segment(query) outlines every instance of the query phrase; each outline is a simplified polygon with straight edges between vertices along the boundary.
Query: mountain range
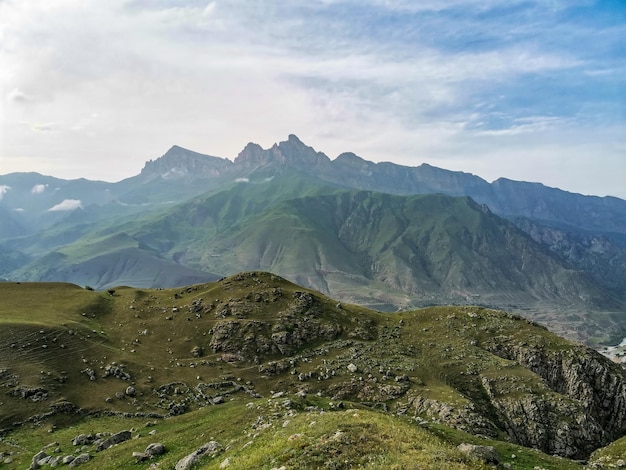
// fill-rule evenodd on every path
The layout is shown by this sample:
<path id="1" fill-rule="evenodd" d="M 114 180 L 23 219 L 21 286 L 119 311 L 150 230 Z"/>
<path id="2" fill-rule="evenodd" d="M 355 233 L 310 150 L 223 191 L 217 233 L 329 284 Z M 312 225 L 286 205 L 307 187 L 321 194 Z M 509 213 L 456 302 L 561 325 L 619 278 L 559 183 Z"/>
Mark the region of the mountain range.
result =
<path id="1" fill-rule="evenodd" d="M 0 175 L 0 276 L 14 281 L 65 281 L 102 290 L 124 284 L 139 287 L 170 287 L 214 280 L 244 270 L 268 270 L 339 299 L 387 311 L 437 304 L 478 304 L 519 311 L 574 339 L 595 343 L 615 341 L 626 335 L 626 322 L 622 319 L 626 298 L 626 201 L 616 198 L 578 195 L 540 184 L 499 179 L 491 183 L 471 174 L 444 170 L 425 164 L 415 167 L 369 162 L 349 152 L 330 159 L 292 136 L 268 149 L 249 143 L 234 160 L 200 154 L 175 146 L 158 159 L 147 162 L 140 174 L 116 183 L 59 179 L 32 173 Z"/>

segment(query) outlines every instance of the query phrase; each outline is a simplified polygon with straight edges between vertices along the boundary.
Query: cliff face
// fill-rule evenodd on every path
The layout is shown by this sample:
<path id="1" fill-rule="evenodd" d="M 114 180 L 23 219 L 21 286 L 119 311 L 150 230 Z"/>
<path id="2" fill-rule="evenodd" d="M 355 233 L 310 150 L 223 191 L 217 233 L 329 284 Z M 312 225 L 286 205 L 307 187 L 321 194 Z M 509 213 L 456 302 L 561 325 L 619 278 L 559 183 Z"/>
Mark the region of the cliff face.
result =
<path id="1" fill-rule="evenodd" d="M 538 375 L 546 382 L 546 393 L 538 395 L 528 395 L 520 400 L 498 399 L 497 392 L 486 383 L 485 388 L 495 406 L 502 413 L 507 431 L 520 444 L 538 448 L 550 453 L 577 458 L 588 456 L 589 452 L 622 436 L 626 427 L 626 387 L 623 370 L 593 350 L 581 346 L 552 350 L 544 345 L 513 341 L 509 338 L 500 336 L 494 338 L 483 346 L 490 352 L 506 359 L 514 361 Z"/>

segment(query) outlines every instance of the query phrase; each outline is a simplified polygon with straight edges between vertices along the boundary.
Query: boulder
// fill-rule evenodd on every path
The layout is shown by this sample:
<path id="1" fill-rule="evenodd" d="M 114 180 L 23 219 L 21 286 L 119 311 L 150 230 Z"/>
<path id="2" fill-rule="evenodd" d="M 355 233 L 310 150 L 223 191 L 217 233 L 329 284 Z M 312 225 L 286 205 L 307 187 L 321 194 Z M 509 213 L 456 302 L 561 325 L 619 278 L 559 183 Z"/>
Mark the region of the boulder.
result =
<path id="1" fill-rule="evenodd" d="M 210 441 L 199 448 L 195 451 L 181 459 L 177 463 L 174 470 L 187 470 L 191 468 L 203 455 L 207 455 L 212 454 L 218 451 L 222 447 L 219 443 L 215 441 Z"/>
<path id="2" fill-rule="evenodd" d="M 69 463 L 69 467 L 72 468 L 76 467 L 84 463 L 88 462 L 91 458 L 90 454 L 86 453 L 84 453 L 79 455 L 73 460 Z"/>
<path id="3" fill-rule="evenodd" d="M 165 446 L 161 443 L 150 443 L 145 450 L 145 454 L 152 457 L 153 456 L 158 456 L 164 454 L 166 451 Z"/>
<path id="4" fill-rule="evenodd" d="M 105 440 L 97 446 L 96 451 L 102 451 L 112 446 L 128 440 L 132 438 L 131 431 L 125 430 L 112 435 Z"/>
<path id="5" fill-rule="evenodd" d="M 90 444 L 94 441 L 95 437 L 93 435 L 89 434 L 81 434 L 77 436 L 72 440 L 72 444 L 75 446 L 89 445 Z"/>
<path id="6" fill-rule="evenodd" d="M 483 446 L 470 444 L 466 443 L 462 443 L 457 447 L 459 451 L 468 456 L 479 460 L 485 463 L 490 464 L 498 465 L 500 461 L 499 455 L 496 450 L 493 446 Z"/>

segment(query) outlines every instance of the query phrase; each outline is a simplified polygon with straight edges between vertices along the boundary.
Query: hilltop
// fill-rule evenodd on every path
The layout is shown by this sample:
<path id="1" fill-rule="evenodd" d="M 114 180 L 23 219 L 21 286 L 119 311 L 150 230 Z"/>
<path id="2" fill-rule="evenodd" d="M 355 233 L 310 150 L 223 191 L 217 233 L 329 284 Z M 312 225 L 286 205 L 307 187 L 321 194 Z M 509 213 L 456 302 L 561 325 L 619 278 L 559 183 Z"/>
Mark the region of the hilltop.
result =
<path id="1" fill-rule="evenodd" d="M 216 442 L 202 459 L 202 468 L 216 468 L 228 459 L 232 468 L 347 468 L 356 461 L 365 468 L 406 468 L 410 461 L 428 468 L 484 468 L 492 457 L 464 454 L 459 444 L 493 447 L 503 468 L 581 468 L 579 461 L 620 438 L 626 430 L 626 377 L 623 369 L 587 347 L 570 342 L 523 318 L 487 308 L 466 306 L 434 307 L 388 315 L 337 301 L 267 272 L 245 272 L 210 283 L 172 289 L 141 289 L 121 287 L 99 292 L 61 283 L 0 283 L 0 380 L 4 393 L 0 425 L 4 429 L 0 448 L 15 465 L 23 469 L 44 445 L 50 455 L 88 453 L 92 459 L 83 468 L 136 468 L 132 452 L 142 452 L 152 441 L 163 444 L 167 452 L 152 459 L 167 469 L 205 443 Z M 131 440 L 97 451 L 107 434 L 73 447 L 71 440 L 80 434 L 115 433 L 132 428 Z M 614 459 L 618 442 L 601 454 Z"/>

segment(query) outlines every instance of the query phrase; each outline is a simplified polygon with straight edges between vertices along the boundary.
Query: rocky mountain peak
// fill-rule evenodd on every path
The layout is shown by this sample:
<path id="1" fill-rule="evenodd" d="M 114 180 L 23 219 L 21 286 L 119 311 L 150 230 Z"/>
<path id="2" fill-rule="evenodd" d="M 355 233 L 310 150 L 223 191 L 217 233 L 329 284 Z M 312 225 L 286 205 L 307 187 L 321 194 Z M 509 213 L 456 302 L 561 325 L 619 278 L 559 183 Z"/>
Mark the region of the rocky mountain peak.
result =
<path id="1" fill-rule="evenodd" d="M 207 155 L 192 151 L 176 145 L 174 145 L 162 156 L 155 160 L 151 160 L 147 162 L 142 170 L 141 175 L 151 177 L 160 177 L 164 179 L 178 179 L 186 177 L 191 177 L 195 178 L 216 176 L 232 164 L 229 160 L 222 158 Z"/>
<path id="2" fill-rule="evenodd" d="M 254 166 L 268 162 L 268 151 L 263 149 L 260 145 L 252 142 L 249 142 L 244 148 L 237 156 L 234 161 L 236 165 L 250 166 Z"/>
<path id="3" fill-rule="evenodd" d="M 298 137 L 293 134 L 290 134 L 287 141 L 281 142 L 275 147 L 284 158 L 286 162 L 302 165 L 322 165 L 331 161 L 323 152 L 318 152 L 311 147 L 304 144 Z"/>
<path id="4" fill-rule="evenodd" d="M 325 154 L 316 151 L 311 147 L 305 145 L 297 136 L 290 134 L 287 140 L 279 143 L 275 143 L 270 149 L 264 149 L 256 143 L 249 143 L 240 153 L 235 160 L 235 164 L 247 166 L 266 166 L 275 164 L 283 166 L 311 166 L 318 165 L 330 162 L 330 160 Z"/>

